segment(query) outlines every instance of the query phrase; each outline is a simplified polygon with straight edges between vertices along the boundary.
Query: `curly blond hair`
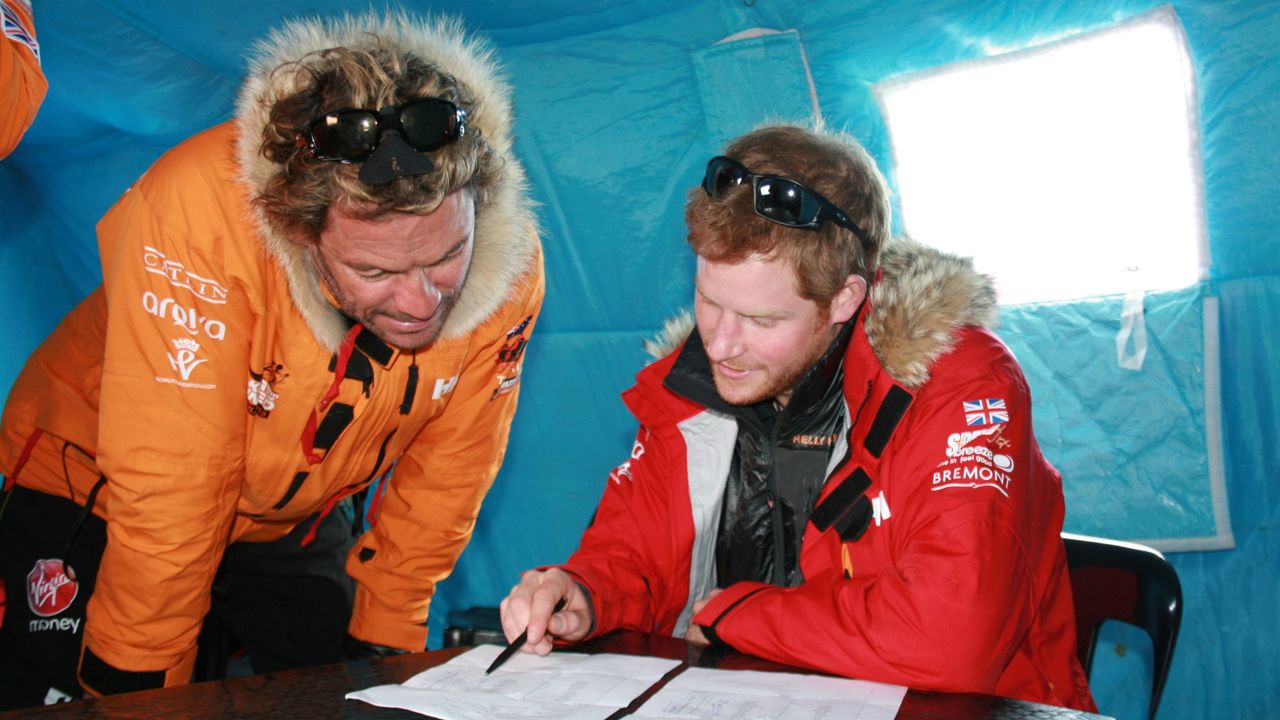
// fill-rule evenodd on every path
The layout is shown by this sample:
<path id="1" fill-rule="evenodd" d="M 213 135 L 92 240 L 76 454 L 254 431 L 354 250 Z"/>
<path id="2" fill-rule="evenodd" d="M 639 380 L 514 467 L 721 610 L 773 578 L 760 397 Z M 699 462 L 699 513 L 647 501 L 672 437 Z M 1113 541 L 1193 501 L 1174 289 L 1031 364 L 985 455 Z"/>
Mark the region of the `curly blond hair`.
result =
<path id="1" fill-rule="evenodd" d="M 268 87 L 284 89 L 277 95 L 262 99 L 271 109 L 261 137 L 260 154 L 279 168 L 252 199 L 256 207 L 277 230 L 299 244 L 313 242 L 324 227 L 329 208 L 336 205 L 352 215 L 368 219 L 394 212 L 425 214 L 435 209 L 447 194 L 467 187 L 474 191 L 477 210 L 486 205 L 490 191 L 501 178 L 503 159 L 473 121 L 459 140 L 429 153 L 435 167 L 426 174 L 398 177 L 385 184 L 370 185 L 358 180 L 359 165 L 315 160 L 303 136 L 310 123 L 325 113 L 348 108 L 378 109 L 428 97 L 449 100 L 470 114 L 475 110 L 475 95 L 461 81 L 412 53 L 377 39 L 371 47 L 359 49 L 337 47 L 314 52 L 273 69 Z"/>

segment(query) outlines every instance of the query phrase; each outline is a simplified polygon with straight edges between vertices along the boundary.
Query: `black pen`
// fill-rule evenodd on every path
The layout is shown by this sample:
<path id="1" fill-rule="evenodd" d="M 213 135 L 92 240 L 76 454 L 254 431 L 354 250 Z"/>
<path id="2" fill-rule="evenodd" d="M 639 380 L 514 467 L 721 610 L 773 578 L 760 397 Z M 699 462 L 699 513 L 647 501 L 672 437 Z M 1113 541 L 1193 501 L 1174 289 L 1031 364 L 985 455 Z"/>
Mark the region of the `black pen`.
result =
<path id="1" fill-rule="evenodd" d="M 498 655 L 485 672 L 484 674 L 488 675 L 503 664 L 519 650 L 527 642 L 527 626 L 526 629 L 506 646 L 504 650 Z M 554 607 L 552 615 L 562 610 L 565 605 L 565 599 L 561 598 Z"/>

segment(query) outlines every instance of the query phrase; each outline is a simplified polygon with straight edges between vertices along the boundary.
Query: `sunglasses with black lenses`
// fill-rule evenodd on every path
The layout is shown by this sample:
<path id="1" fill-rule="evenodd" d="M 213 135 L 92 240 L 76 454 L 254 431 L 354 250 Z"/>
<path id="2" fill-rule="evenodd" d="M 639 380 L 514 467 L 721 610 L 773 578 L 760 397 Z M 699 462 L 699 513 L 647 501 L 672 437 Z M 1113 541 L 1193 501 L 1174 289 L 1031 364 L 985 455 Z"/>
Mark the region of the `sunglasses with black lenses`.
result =
<path id="1" fill-rule="evenodd" d="M 437 98 L 426 98 L 395 106 L 386 107 L 376 111 L 365 109 L 344 109 L 324 114 L 308 125 L 305 137 L 314 156 L 317 160 L 348 163 L 359 163 L 369 158 L 377 147 L 384 132 L 397 131 L 409 145 L 419 152 L 428 152 L 454 142 L 466 133 L 466 112 L 450 101 Z"/>
<path id="2" fill-rule="evenodd" d="M 710 198 L 719 199 L 730 189 L 750 180 L 753 189 L 754 211 L 762 217 L 775 223 L 794 228 L 815 230 L 820 228 L 824 220 L 830 219 L 838 225 L 854 233 L 867 251 L 872 247 L 872 242 L 863 230 L 852 221 L 846 213 L 817 192 L 793 180 L 775 175 L 751 173 L 740 161 L 724 156 L 716 156 L 709 161 L 701 187 Z"/>

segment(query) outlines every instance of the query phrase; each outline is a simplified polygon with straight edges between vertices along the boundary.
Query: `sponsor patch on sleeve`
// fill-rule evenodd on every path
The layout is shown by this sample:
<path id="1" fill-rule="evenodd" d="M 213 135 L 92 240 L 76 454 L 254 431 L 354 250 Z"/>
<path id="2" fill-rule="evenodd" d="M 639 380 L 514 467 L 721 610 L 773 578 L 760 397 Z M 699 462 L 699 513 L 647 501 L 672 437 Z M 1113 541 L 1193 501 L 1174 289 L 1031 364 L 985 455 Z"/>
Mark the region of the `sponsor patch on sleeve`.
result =
<path id="1" fill-rule="evenodd" d="M 183 261 L 168 256 L 161 250 L 148 246 L 144 246 L 142 259 L 144 271 L 163 277 L 173 287 L 187 290 L 202 301 L 220 305 L 227 303 L 228 291 L 225 285 L 216 279 L 191 271 Z"/>
<path id="2" fill-rule="evenodd" d="M 519 382 L 522 369 L 521 360 L 528 343 L 525 332 L 532 320 L 531 314 L 506 332 L 504 344 L 497 353 L 495 379 L 497 384 L 490 397 L 491 401 L 514 390 Z"/>
<path id="3" fill-rule="evenodd" d="M 174 349 L 166 353 L 167 360 L 173 374 L 169 376 L 159 375 L 155 376 L 155 380 L 160 383 L 176 385 L 185 388 L 208 390 L 216 389 L 216 384 L 200 382 L 201 377 L 196 371 L 209 360 L 200 356 L 201 345 L 191 338 L 180 338 L 172 340 Z"/>
<path id="4" fill-rule="evenodd" d="M 141 311 L 159 321 L 159 329 L 166 334 L 179 330 L 184 336 L 170 339 L 172 348 L 166 350 L 166 357 L 171 374 L 155 375 L 156 382 L 185 388 L 205 390 L 216 389 L 216 384 L 207 381 L 210 371 L 203 367 L 208 361 L 206 356 L 211 344 L 223 342 L 227 332 L 227 325 L 217 316 L 228 301 L 229 293 L 226 284 L 208 274 L 195 272 L 183 261 L 155 247 L 144 246 L 141 254 L 142 270 L 163 279 L 165 284 L 155 283 L 140 296 Z"/>
<path id="5" fill-rule="evenodd" d="M 180 328 L 194 338 L 198 337 L 221 340 L 225 337 L 226 327 L 222 321 L 201 314 L 194 302 L 189 300 L 184 304 L 172 298 L 148 290 L 144 292 L 141 299 L 144 312 L 161 319 L 170 321 L 173 326 Z"/>
<path id="6" fill-rule="evenodd" d="M 966 425 L 971 427 L 992 425 L 1009 422 L 1009 417 L 1004 398 L 985 398 L 976 400 L 963 401 L 963 409 Z"/>
<path id="7" fill-rule="evenodd" d="M 1011 442 L 1002 436 L 1007 422 L 1007 418 L 997 424 L 991 424 L 986 427 L 953 433 L 947 439 L 944 458 L 935 467 L 932 478 L 932 490 L 936 492 L 950 489 L 993 490 L 1008 498 L 1011 487 L 1015 463 L 1012 454 L 1007 452 Z"/>

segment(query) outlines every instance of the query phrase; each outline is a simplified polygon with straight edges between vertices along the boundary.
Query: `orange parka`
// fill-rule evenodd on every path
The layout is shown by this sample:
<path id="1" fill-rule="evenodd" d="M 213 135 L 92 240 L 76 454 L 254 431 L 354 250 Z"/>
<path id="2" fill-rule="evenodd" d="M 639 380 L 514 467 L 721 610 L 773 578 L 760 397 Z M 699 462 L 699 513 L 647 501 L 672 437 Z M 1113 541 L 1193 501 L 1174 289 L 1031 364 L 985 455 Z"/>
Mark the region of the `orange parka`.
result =
<path id="1" fill-rule="evenodd" d="M 0 11 L 4 37 L 0 42 L 0 158 L 7 156 L 16 146 L 33 120 L 47 92 L 47 81 L 41 69 L 39 52 L 29 0 L 0 0 Z"/>
<path id="2" fill-rule="evenodd" d="M 108 664 L 125 671 L 165 671 L 165 685 L 188 682 L 213 576 L 228 542 L 276 540 L 312 514 L 324 511 L 394 467 L 372 531 L 360 537 L 345 566 L 358 585 L 349 633 L 371 643 L 412 650 L 425 648 L 427 610 L 436 582 L 448 575 L 471 534 L 481 501 L 501 464 L 516 403 L 523 353 L 545 293 L 541 255 L 519 164 L 511 153 L 505 103 L 473 114 L 489 142 L 507 155 L 503 179 L 485 202 L 478 203 L 472 267 L 440 338 L 424 351 L 397 351 L 339 313 L 319 286 L 305 248 L 281 239 L 248 202 L 256 181 L 272 172 L 257 152 L 263 113 L 248 112 L 243 95 L 239 118 L 194 136 L 163 156 L 125 193 L 97 226 L 104 283 L 76 307 L 30 359 L 11 392 L 0 429 L 0 472 L 19 485 L 82 502 L 100 476 L 106 479 L 93 511 L 107 521 L 107 545 L 87 615 L 84 645 Z M 493 93 L 503 89 L 492 77 L 460 77 Z"/>

